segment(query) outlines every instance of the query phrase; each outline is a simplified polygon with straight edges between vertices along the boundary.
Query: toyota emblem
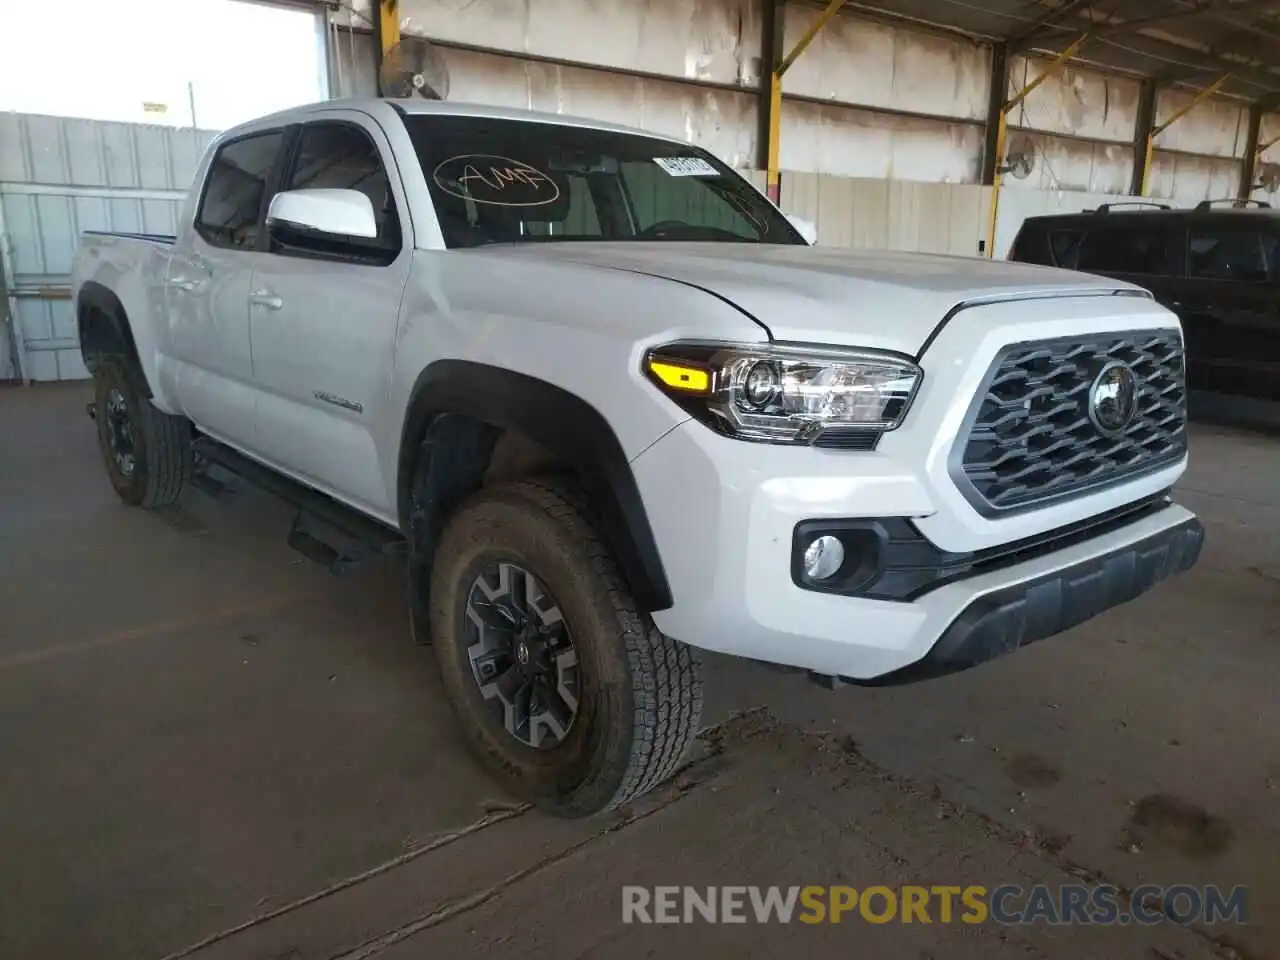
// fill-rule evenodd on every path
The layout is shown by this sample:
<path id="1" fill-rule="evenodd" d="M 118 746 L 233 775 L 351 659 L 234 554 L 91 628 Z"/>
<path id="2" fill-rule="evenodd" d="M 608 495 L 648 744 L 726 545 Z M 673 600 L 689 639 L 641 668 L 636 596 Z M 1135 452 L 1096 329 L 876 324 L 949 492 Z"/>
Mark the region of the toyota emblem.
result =
<path id="1" fill-rule="evenodd" d="M 1137 415 L 1139 401 L 1139 387 L 1137 377 L 1129 366 L 1121 361 L 1113 360 L 1105 365 L 1094 380 L 1088 393 L 1088 413 L 1093 424 L 1105 435 L 1115 435 L 1124 431 Z"/>

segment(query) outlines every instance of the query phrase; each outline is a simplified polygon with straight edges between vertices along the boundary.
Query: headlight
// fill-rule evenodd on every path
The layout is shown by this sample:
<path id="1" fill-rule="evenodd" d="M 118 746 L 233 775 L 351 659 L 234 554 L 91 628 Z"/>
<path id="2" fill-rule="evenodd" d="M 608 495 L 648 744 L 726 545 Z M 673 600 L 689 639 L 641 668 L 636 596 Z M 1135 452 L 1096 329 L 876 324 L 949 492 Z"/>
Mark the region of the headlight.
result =
<path id="1" fill-rule="evenodd" d="M 881 433 L 896 428 L 902 420 L 923 376 L 918 366 L 908 359 L 891 354 L 830 348 L 777 345 L 745 346 L 675 343 L 649 351 L 644 360 L 645 372 L 655 384 L 695 416 L 723 432 L 742 439 L 780 443 L 805 443 L 871 449 Z"/>

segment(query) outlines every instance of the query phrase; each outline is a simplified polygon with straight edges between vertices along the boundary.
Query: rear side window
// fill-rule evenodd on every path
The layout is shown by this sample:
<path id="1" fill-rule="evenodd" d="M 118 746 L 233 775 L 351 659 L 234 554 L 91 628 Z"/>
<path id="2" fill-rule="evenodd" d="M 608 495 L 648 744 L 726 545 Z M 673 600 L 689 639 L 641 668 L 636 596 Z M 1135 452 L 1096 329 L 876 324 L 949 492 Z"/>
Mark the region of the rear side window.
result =
<path id="1" fill-rule="evenodd" d="M 1276 245 L 1274 241 L 1266 242 L 1261 234 L 1253 230 L 1224 229 L 1207 226 L 1192 226 L 1188 248 L 1188 275 L 1193 278 L 1225 280 L 1239 282 L 1262 282 L 1275 275 L 1275 264 L 1268 260 L 1274 258 Z"/>
<path id="2" fill-rule="evenodd" d="M 1036 222 L 1026 222 L 1015 238 L 1009 258 L 1015 261 L 1075 269 L 1079 243 L 1082 231 L 1050 228 Z"/>
<path id="3" fill-rule="evenodd" d="M 1167 272 L 1168 254 L 1167 232 L 1163 229 L 1139 227 L 1116 227 L 1090 230 L 1080 242 L 1077 262 L 1079 270 L 1112 273 L 1145 274 L 1163 274 Z"/>
<path id="4" fill-rule="evenodd" d="M 338 123 L 314 123 L 303 127 L 296 160 L 286 189 L 320 188 L 357 190 L 370 198 L 378 225 L 377 247 L 398 251 L 401 247 L 401 227 L 387 173 L 376 146 L 367 134 L 354 124 Z"/>
<path id="5" fill-rule="evenodd" d="M 257 245 L 259 218 L 264 193 L 284 135 L 279 130 L 242 138 L 221 147 L 213 159 L 196 220 L 196 228 L 203 238 L 213 245 L 237 249 L 252 249 Z"/>

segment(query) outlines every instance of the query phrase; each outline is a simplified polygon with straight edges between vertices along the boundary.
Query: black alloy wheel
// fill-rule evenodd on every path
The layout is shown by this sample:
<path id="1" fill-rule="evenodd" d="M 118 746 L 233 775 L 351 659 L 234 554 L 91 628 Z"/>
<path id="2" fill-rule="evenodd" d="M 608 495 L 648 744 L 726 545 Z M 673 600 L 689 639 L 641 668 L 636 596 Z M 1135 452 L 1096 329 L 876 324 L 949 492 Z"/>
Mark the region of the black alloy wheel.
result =
<path id="1" fill-rule="evenodd" d="M 515 562 L 504 561 L 489 565 L 473 582 L 466 601 L 468 653 L 472 674 L 482 697 L 493 704 L 495 714 L 512 738 L 534 749 L 552 749 L 566 740 L 577 717 L 581 696 L 581 680 L 577 652 L 558 605 L 539 578 Z"/>

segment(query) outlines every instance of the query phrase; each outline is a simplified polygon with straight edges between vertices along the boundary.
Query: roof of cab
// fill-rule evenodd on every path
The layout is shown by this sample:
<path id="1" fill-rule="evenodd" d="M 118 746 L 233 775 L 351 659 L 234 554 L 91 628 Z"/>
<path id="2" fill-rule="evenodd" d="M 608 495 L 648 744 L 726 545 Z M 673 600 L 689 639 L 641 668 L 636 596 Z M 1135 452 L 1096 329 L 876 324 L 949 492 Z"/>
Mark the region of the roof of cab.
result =
<path id="1" fill-rule="evenodd" d="M 1104 210 L 1091 209 L 1070 213 L 1054 213 L 1027 217 L 1024 222 L 1039 224 L 1077 224 L 1086 221 L 1091 225 L 1101 225 L 1111 223 L 1121 223 L 1126 225 L 1153 220 L 1182 219 L 1209 219 L 1220 221 L 1224 219 L 1263 218 L 1273 218 L 1280 214 L 1280 210 L 1269 208 L 1221 208 L 1197 209 L 1193 207 L 1165 209 L 1154 207 L 1143 209 Z"/>
<path id="2" fill-rule="evenodd" d="M 471 117 L 479 119 L 536 122 L 579 127 L 640 136 L 686 145 L 686 141 L 668 135 L 598 120 L 562 114 L 462 102 L 439 101 L 420 98 L 393 99 L 385 98 L 345 98 L 318 102 L 284 110 L 252 120 L 224 132 L 219 139 L 229 139 L 240 133 L 267 126 L 301 122 L 312 114 L 333 109 L 353 109 L 377 114 L 389 106 L 403 116 L 429 115 Z"/>

